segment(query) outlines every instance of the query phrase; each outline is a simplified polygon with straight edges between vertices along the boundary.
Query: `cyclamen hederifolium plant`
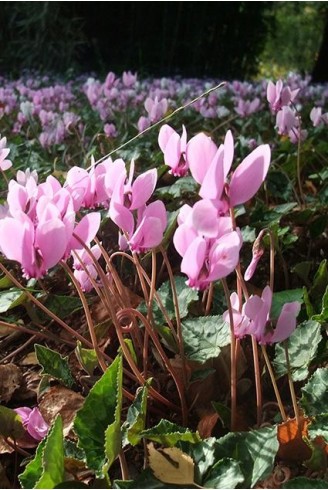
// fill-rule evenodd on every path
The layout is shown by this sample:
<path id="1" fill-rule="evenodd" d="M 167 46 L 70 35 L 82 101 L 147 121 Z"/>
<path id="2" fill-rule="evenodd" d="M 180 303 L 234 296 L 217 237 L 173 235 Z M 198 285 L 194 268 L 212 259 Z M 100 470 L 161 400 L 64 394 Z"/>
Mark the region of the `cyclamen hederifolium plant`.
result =
<path id="1" fill-rule="evenodd" d="M 0 407 L 0 433 L 8 444 L 25 456 L 33 456 L 23 448 L 37 448 L 33 459 L 27 462 L 19 477 L 22 488 L 57 488 L 72 480 L 81 487 L 84 474 L 108 488 L 163 488 L 168 485 L 226 488 L 265 486 L 266 478 L 279 478 L 288 451 L 298 450 L 296 461 L 323 477 L 327 417 L 322 386 L 328 385 L 326 369 L 317 370 L 304 388 L 301 400 L 297 399 L 294 381 L 304 381 L 321 338 L 320 323 L 326 314 L 309 316 L 309 320 L 297 326 L 303 300 L 303 290 L 274 291 L 276 238 L 271 227 L 263 227 L 253 241 L 252 259 L 247 263 L 242 259 L 244 240 L 239 220 L 261 190 L 272 164 L 271 144 L 253 144 L 247 155 L 240 158 L 233 129 L 225 131 L 220 144 L 203 131 L 189 138 L 187 123 L 179 133 L 170 125 L 162 124 L 157 136 L 165 167 L 140 171 L 137 159 L 127 163 L 121 158 L 113 159 L 108 155 L 97 162 L 92 157 L 89 169 L 73 166 L 61 180 L 50 174 L 43 183 L 35 170 L 18 170 L 15 179 L 9 179 L 5 204 L 0 207 L 0 268 L 15 293 L 23 294 L 27 312 L 33 311 L 33 328 L 18 324 L 14 327 L 35 336 L 42 335 L 48 345 L 57 347 L 56 336 L 74 346 L 77 360 L 88 376 L 88 389 L 82 388 L 73 424 L 65 427 L 65 409 L 59 410 L 48 419 L 39 407 Z M 299 145 L 305 137 L 295 103 L 299 91 L 279 83 L 267 85 L 267 98 L 280 134 Z M 65 386 L 67 396 L 77 391 L 69 360 L 50 348 L 36 344 L 35 351 L 38 362 L 43 367 L 42 396 L 50 387 L 49 378 Z M 52 284 L 61 273 L 70 282 L 69 293 L 78 295 L 85 314 L 85 326 L 72 324 L 51 306 Z M 188 202 L 179 201 L 178 210 L 164 202 L 161 178 L 168 178 L 176 185 L 189 182 Z M 166 112 L 168 106 L 155 97 L 147 102 L 148 119 L 139 121 L 139 131 L 154 131 L 150 124 L 158 122 Z M 113 75 L 106 80 L 105 89 L 90 80 L 87 85 L 88 97 L 95 105 L 106 89 L 112 96 L 118 83 Z M 255 380 L 255 389 L 248 388 L 247 426 L 240 422 L 240 411 L 245 412 L 243 375 L 248 369 Z M 4 177 L 13 170 L 5 137 L 0 142 L 0 166 Z M 143 440 L 147 448 L 137 477 L 128 458 L 135 446 L 141 449 Z M 270 400 L 277 413 L 267 423 L 264 399 L 268 399 L 268 379 L 272 384 L 276 401 Z M 259 267 L 263 269 L 261 288 L 255 288 L 250 282 Z M 310 112 L 314 124 L 325 124 L 325 114 L 317 110 Z M 259 102 L 238 105 L 239 113 L 258 110 Z M 133 74 L 125 74 L 124 85 L 128 90 L 137 82 Z M 95 304 L 100 306 L 105 322 L 100 323 L 93 316 Z M 42 312 L 53 322 L 45 328 L 38 319 Z M 280 385 L 275 378 L 286 376 L 290 394 Z M 10 328 L 13 324 L 0 318 L 0 326 Z M 302 338 L 314 344 L 304 349 Z M 269 267 L 263 266 L 269 254 Z M 270 359 L 275 349 L 274 366 Z"/>

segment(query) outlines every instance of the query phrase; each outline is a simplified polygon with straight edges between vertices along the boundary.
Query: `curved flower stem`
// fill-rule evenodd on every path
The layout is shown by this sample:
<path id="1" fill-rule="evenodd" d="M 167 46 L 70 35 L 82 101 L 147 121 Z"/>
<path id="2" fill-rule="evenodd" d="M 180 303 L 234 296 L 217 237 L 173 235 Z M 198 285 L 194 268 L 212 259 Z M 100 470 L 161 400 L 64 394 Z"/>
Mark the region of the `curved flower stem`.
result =
<path id="1" fill-rule="evenodd" d="M 79 284 L 71 270 L 65 262 L 61 259 L 60 264 L 66 272 L 70 278 L 81 300 L 86 317 L 87 322 L 90 336 L 92 342 L 93 348 L 96 354 L 101 369 L 105 372 L 107 368 L 107 366 L 104 360 L 103 354 L 100 349 L 98 343 L 89 307 L 85 296 Z"/>
<path id="2" fill-rule="evenodd" d="M 261 378 L 259 362 L 258 347 L 256 339 L 253 334 L 251 337 L 252 339 L 253 358 L 254 362 L 254 366 L 255 386 L 256 390 L 257 412 L 257 426 L 260 427 L 262 418 L 262 399 Z"/>
<path id="3" fill-rule="evenodd" d="M 208 290 L 207 289 L 207 294 L 205 310 L 205 316 L 207 316 L 209 315 L 213 300 L 214 288 L 214 284 L 210 282 L 210 286 Z"/>
<path id="4" fill-rule="evenodd" d="M 288 379 L 289 385 L 292 401 L 293 407 L 298 428 L 300 428 L 301 427 L 300 422 L 300 418 L 295 391 L 292 376 L 290 362 L 288 349 L 288 345 L 287 341 L 284 341 L 284 347 L 286 360 L 287 372 Z"/>
<path id="5" fill-rule="evenodd" d="M 231 336 L 231 346 L 230 350 L 231 354 L 231 413 L 231 431 L 235 431 L 236 419 L 237 397 L 237 382 L 236 349 L 236 339 L 234 331 L 234 322 L 232 308 L 231 306 L 229 290 L 225 279 L 221 279 L 224 290 L 225 295 L 229 313 L 230 330 Z"/>
<path id="6" fill-rule="evenodd" d="M 134 360 L 125 342 L 120 325 L 119 325 L 117 321 L 117 333 L 124 356 L 137 379 L 139 383 L 143 386 L 145 385 L 147 381 L 141 373 L 136 365 Z M 176 411 L 180 409 L 178 407 L 164 397 L 156 390 L 150 386 L 149 389 L 149 394 L 160 403 L 166 405 L 167 407 Z M 123 315 L 128 314 L 130 310 L 133 311 L 133 314 L 140 313 L 132 309 L 127 308 L 119 312 Z M 146 323 L 147 321 L 143 316 L 143 320 L 144 319 Z"/>
<path id="7" fill-rule="evenodd" d="M 266 364 L 271 380 L 275 394 L 279 408 L 283 421 L 286 422 L 287 420 L 286 412 L 285 411 L 280 395 L 277 385 L 275 377 L 266 349 L 265 345 L 261 345 L 263 356 L 265 360 Z"/>
<path id="8" fill-rule="evenodd" d="M 176 342 L 178 346 L 179 344 L 177 334 L 175 330 L 171 320 L 168 315 L 166 310 L 160 297 L 156 290 L 154 290 L 154 297 L 167 323 Z M 134 263 L 133 259 L 130 255 L 125 252 L 120 251 L 122 252 L 116 252 L 111 255 L 109 259 L 111 262 L 113 258 L 113 257 L 119 255 L 123 256 L 124 257 Z M 140 265 L 140 272 L 142 272 L 142 274 L 149 287 L 151 287 L 151 280 L 143 268 Z"/>
<path id="9" fill-rule="evenodd" d="M 122 479 L 125 480 L 130 480 L 128 467 L 124 451 L 124 449 L 122 449 L 119 454 L 119 459 L 121 471 Z"/>
<path id="10" fill-rule="evenodd" d="M 63 328 L 74 338 L 78 339 L 83 344 L 87 346 L 92 348 L 92 343 L 90 342 L 68 325 L 61 319 L 45 306 L 36 298 L 32 295 L 30 291 L 23 286 L 21 284 L 6 268 L 0 261 L 0 268 L 5 275 L 12 281 L 14 285 L 24 292 L 29 299 L 39 308 L 43 311 L 53 320 L 57 323 Z"/>
<path id="11" fill-rule="evenodd" d="M 152 303 L 154 295 L 154 292 L 156 288 L 156 269 L 157 265 L 156 256 L 156 252 L 152 249 L 152 272 L 150 289 L 149 298 L 147 306 L 147 317 L 150 321 L 152 325 L 154 325 L 154 321 L 152 307 Z M 144 337 L 143 354 L 143 364 L 144 376 L 147 377 L 148 361 L 149 334 L 148 330 L 146 329 Z"/>
<path id="12" fill-rule="evenodd" d="M 52 340 L 58 341 L 58 337 L 57 337 L 49 332 L 39 332 L 37 331 L 18 324 L 12 324 L 7 322 L 1 321 L 0 322 L 0 327 L 2 326 L 4 327 L 34 336 L 47 339 Z M 75 343 L 66 340 L 62 340 L 62 342 L 66 343 L 69 345 L 75 346 Z M 44 329 L 44 327 L 42 326 L 36 325 L 40 327 L 38 328 Z"/>
<path id="13" fill-rule="evenodd" d="M 155 332 L 152 328 L 147 318 L 140 312 L 136 310 L 130 308 L 122 311 L 127 314 L 134 315 L 140 319 L 148 331 L 149 335 L 153 342 L 167 370 L 171 375 L 176 385 L 178 393 L 180 398 L 182 415 L 183 419 L 183 425 L 187 425 L 188 412 L 185 399 L 183 383 L 180 382 L 180 379 L 172 367 L 170 361 L 167 356 Z"/>
<path id="14" fill-rule="evenodd" d="M 184 347 L 182 327 L 179 306 L 178 298 L 176 288 L 174 277 L 170 263 L 168 259 L 167 254 L 163 247 L 160 245 L 160 250 L 162 254 L 169 276 L 172 292 L 176 319 L 177 329 L 177 335 L 179 343 L 179 352 L 182 364 L 182 375 L 183 385 L 186 389 L 187 384 L 186 361 L 184 351 Z"/>

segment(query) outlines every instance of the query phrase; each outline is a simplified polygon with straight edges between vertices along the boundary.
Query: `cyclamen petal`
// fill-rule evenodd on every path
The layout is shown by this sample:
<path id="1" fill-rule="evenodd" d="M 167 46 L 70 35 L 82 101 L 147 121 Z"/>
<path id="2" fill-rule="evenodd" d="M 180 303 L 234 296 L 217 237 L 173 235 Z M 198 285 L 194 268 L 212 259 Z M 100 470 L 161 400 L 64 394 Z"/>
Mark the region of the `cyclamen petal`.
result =
<path id="1" fill-rule="evenodd" d="M 3 254 L 10 260 L 14 260 L 20 263 L 23 269 L 30 275 L 33 271 L 35 261 L 34 242 L 34 226 L 30 219 L 25 215 L 21 213 L 20 219 L 14 218 L 7 218 L 7 217 L 0 221 L 0 248 Z"/>
<path id="2" fill-rule="evenodd" d="M 228 130 L 225 137 L 224 144 L 224 153 L 223 162 L 224 176 L 224 180 L 226 179 L 231 167 L 233 161 L 234 151 L 234 142 L 232 132 Z"/>
<path id="3" fill-rule="evenodd" d="M 203 281 L 199 277 L 205 261 L 207 247 L 206 242 L 202 237 L 197 237 L 190 245 L 186 251 L 184 255 L 183 259 L 181 263 L 181 271 L 188 276 L 188 285 L 197 289 L 203 288 Z"/>
<path id="4" fill-rule="evenodd" d="M 270 339 L 270 343 L 282 342 L 288 338 L 296 328 L 296 319 L 299 313 L 301 306 L 299 302 L 295 301 L 295 302 L 286 303 L 283 307 L 279 316 L 276 327 Z"/>
<path id="5" fill-rule="evenodd" d="M 229 192 L 230 202 L 230 206 L 232 207 L 246 202 L 253 197 L 260 187 L 265 179 L 270 165 L 271 155 L 271 151 L 269 145 L 261 145 L 244 159 L 233 174 L 231 179 Z"/>
<path id="6" fill-rule="evenodd" d="M 187 145 L 186 152 L 186 156 L 192 176 L 201 185 L 212 161 L 217 151 L 217 147 L 210 137 L 206 136 L 203 132 L 191 138 Z"/>
<path id="7" fill-rule="evenodd" d="M 110 205 L 109 214 L 110 217 L 115 224 L 130 236 L 133 234 L 134 226 L 134 219 L 132 213 L 126 207 L 121 204 L 117 203 L 112 200 Z"/>
<path id="8" fill-rule="evenodd" d="M 237 266 L 239 259 L 239 253 L 241 245 L 241 240 L 239 234 L 234 231 L 225 235 L 224 235 L 216 241 L 210 250 L 209 255 L 209 272 L 207 280 L 209 282 L 215 281 L 228 276 Z"/>
<path id="9" fill-rule="evenodd" d="M 94 238 L 99 230 L 101 218 L 100 213 L 94 212 L 83 217 L 74 230 L 74 234 L 78 236 L 83 242 L 88 245 Z M 79 250 L 83 248 L 82 244 L 76 239 L 77 238 L 72 237 L 70 244 L 71 249 L 75 249 Z"/>
<path id="10" fill-rule="evenodd" d="M 166 124 L 165 123 L 160 129 L 158 137 L 158 143 L 163 153 L 164 153 L 167 144 L 170 138 L 173 134 L 177 134 L 174 129 L 170 126 Z"/>
<path id="11" fill-rule="evenodd" d="M 66 229 L 64 223 L 59 219 L 53 219 L 40 224 L 39 224 L 36 230 L 35 241 L 35 246 L 38 248 L 42 258 L 42 265 L 40 272 L 41 276 L 49 269 L 53 267 L 64 257 L 67 245 Z"/>
<path id="12" fill-rule="evenodd" d="M 185 224 L 181 224 L 176 230 L 173 237 L 173 242 L 176 249 L 179 254 L 183 257 L 186 251 L 193 240 L 198 236 L 196 231 Z"/>
<path id="13" fill-rule="evenodd" d="M 132 190 L 131 188 L 132 195 L 132 199 L 130 207 L 131 211 L 137 209 L 141 207 L 146 203 L 153 193 L 155 189 L 157 181 L 157 169 L 152 169 L 142 174 L 137 177 L 132 185 Z"/>
<path id="14" fill-rule="evenodd" d="M 209 238 L 214 238 L 218 236 L 220 221 L 217 210 L 213 203 L 207 199 L 203 199 L 197 202 L 193 207 L 192 214 L 192 226 L 197 232 L 199 234 Z"/>
<path id="15" fill-rule="evenodd" d="M 222 195 L 224 184 L 224 170 L 223 166 L 224 156 L 224 149 L 222 144 L 214 156 L 206 173 L 203 179 L 199 194 L 202 198 L 215 200 L 216 199 L 220 200 Z"/>

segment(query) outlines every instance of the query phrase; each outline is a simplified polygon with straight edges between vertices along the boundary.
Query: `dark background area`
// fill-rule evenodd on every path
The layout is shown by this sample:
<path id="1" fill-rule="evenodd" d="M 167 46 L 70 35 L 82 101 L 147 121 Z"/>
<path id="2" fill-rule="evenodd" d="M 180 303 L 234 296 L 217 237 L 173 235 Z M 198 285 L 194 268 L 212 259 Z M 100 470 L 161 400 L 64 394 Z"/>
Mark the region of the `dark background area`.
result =
<path id="1" fill-rule="evenodd" d="M 25 68 L 66 74 L 70 72 L 96 72 L 104 75 L 110 70 L 118 72 L 125 70 L 137 71 L 142 76 L 159 76 L 212 77 L 223 79 L 248 79 L 275 66 L 314 72 L 317 82 L 328 79 L 327 66 L 328 27 L 327 2 L 177 2 L 1 2 L 0 25 L 0 69 L 2 74 L 17 76 Z"/>

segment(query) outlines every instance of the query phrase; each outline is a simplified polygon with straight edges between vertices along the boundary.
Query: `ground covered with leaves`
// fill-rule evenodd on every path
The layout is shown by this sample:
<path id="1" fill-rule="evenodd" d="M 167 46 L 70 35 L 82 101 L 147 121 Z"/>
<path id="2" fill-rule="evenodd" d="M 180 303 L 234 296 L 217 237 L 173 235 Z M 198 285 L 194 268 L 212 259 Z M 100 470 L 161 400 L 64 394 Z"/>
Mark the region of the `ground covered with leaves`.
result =
<path id="1" fill-rule="evenodd" d="M 119 76 L 111 73 L 102 81 L 91 75 L 69 80 L 35 74 L 24 75 L 18 80 L 1 79 L 0 98 L 0 190 L 0 488 L 327 488 L 328 422 L 327 369 L 328 273 L 327 264 L 328 236 L 327 106 L 328 88 L 293 74 L 283 81 L 248 82 L 165 78 L 139 80 L 137 74 L 126 72 Z"/>

